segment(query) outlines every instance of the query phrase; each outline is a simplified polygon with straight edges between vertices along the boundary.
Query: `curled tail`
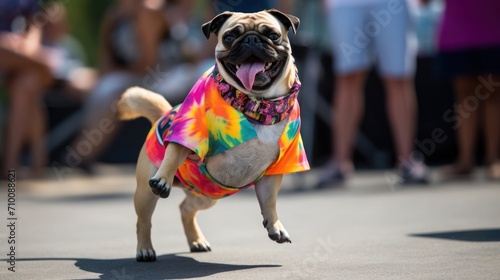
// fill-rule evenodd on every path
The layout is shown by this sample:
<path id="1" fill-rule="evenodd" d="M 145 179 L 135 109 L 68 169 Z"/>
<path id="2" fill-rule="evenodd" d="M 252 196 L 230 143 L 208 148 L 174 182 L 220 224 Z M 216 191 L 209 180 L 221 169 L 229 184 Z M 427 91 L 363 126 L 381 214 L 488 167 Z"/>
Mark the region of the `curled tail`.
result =
<path id="1" fill-rule="evenodd" d="M 130 120 L 141 117 L 147 118 L 151 123 L 155 123 L 164 113 L 172 109 L 172 107 L 164 97 L 158 94 L 140 87 L 131 87 L 125 91 L 118 103 L 118 111 L 117 115 L 120 120 Z"/>

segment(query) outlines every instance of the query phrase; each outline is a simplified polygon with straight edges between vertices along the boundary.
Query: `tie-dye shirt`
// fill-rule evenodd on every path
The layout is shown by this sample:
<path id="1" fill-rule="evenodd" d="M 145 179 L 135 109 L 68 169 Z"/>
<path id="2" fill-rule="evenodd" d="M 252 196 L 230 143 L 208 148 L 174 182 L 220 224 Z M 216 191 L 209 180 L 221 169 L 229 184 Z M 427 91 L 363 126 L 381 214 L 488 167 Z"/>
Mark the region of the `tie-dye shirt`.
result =
<path id="1" fill-rule="evenodd" d="M 204 162 L 204 158 L 214 156 L 256 137 L 257 133 L 251 124 L 241 112 L 235 109 L 222 98 L 214 80 L 213 67 L 199 79 L 182 104 L 165 113 L 153 126 L 147 137 L 146 144 L 146 150 L 149 157 L 155 165 L 159 167 L 163 159 L 166 145 L 171 142 L 176 143 L 188 148 L 198 155 L 201 160 L 195 161 L 188 159 L 178 168 L 176 176 L 185 186 L 196 194 L 200 194 L 215 199 L 221 198 L 235 193 L 243 189 L 224 186 L 213 179 L 207 171 Z M 285 174 L 309 170 L 309 166 L 300 134 L 300 108 L 296 102 L 284 130 L 279 140 L 279 146 L 280 150 L 278 159 L 270 165 L 263 175 Z M 253 183 L 245 187 L 253 186 Z"/>

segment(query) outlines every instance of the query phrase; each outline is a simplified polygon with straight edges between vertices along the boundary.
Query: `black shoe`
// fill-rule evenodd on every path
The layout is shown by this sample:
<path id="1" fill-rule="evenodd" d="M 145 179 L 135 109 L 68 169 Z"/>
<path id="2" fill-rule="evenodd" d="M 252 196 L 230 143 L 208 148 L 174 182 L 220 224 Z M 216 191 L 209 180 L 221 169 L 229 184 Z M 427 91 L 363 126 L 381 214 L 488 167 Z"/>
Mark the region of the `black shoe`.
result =
<path id="1" fill-rule="evenodd" d="M 414 162 L 411 166 L 403 165 L 399 166 L 400 172 L 400 180 L 401 184 L 405 185 L 416 184 L 429 184 L 429 176 L 430 178 L 428 167 L 422 162 Z"/>
<path id="2" fill-rule="evenodd" d="M 345 182 L 347 178 L 347 175 L 341 171 L 340 167 L 334 162 L 330 162 L 320 171 L 319 178 L 318 182 L 315 184 L 315 188 L 318 189 L 336 188 L 343 187 Z"/>

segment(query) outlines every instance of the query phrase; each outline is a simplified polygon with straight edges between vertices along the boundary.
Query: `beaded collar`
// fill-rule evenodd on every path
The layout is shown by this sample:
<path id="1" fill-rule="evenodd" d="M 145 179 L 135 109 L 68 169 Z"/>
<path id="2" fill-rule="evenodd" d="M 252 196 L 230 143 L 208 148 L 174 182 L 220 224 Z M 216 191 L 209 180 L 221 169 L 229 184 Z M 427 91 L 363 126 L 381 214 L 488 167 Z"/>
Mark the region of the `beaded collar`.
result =
<path id="1" fill-rule="evenodd" d="M 273 125 L 287 118 L 289 114 L 292 110 L 296 101 L 301 85 L 296 71 L 294 84 L 292 86 L 287 95 L 271 99 L 257 99 L 248 96 L 227 83 L 220 74 L 216 65 L 214 68 L 213 74 L 216 85 L 223 99 L 234 108 L 244 114 L 244 115 L 250 122 L 262 125 Z"/>

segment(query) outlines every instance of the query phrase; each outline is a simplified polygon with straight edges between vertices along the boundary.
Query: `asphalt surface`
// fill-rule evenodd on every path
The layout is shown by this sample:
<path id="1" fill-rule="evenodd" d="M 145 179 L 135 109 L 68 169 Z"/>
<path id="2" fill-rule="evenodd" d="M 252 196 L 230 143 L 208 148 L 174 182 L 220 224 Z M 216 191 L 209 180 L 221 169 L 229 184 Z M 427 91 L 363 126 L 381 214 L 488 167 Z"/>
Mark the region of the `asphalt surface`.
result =
<path id="1" fill-rule="evenodd" d="M 184 196 L 182 191 L 174 189 L 170 197 L 159 202 L 153 220 L 152 238 L 158 257 L 155 263 L 135 263 L 135 215 L 132 199 L 135 181 L 132 166 L 102 166 L 98 175 L 91 177 L 80 176 L 74 172 L 61 180 L 56 179 L 18 181 L 14 220 L 8 220 L 6 181 L 1 181 L 0 217 L 5 225 L 0 226 L 0 279 L 109 279 L 124 280 L 147 279 L 189 279 L 198 278 L 221 279 L 500 279 L 500 183 L 484 180 L 481 169 L 473 179 L 442 183 L 438 176 L 433 176 L 434 183 L 425 187 L 397 187 L 392 185 L 390 173 L 382 171 L 357 173 L 344 188 L 316 191 L 309 188 L 316 178 L 315 172 L 287 178 L 278 201 L 278 212 L 292 239 L 293 244 L 277 244 L 268 239 L 255 195 L 251 189 L 222 200 L 212 209 L 199 213 L 199 223 L 214 251 L 207 253 L 190 253 L 183 233 L 178 206 Z M 9 259 L 11 235 L 15 237 L 15 272 L 9 271 Z M 14 236 L 7 226 L 15 220 Z"/>

